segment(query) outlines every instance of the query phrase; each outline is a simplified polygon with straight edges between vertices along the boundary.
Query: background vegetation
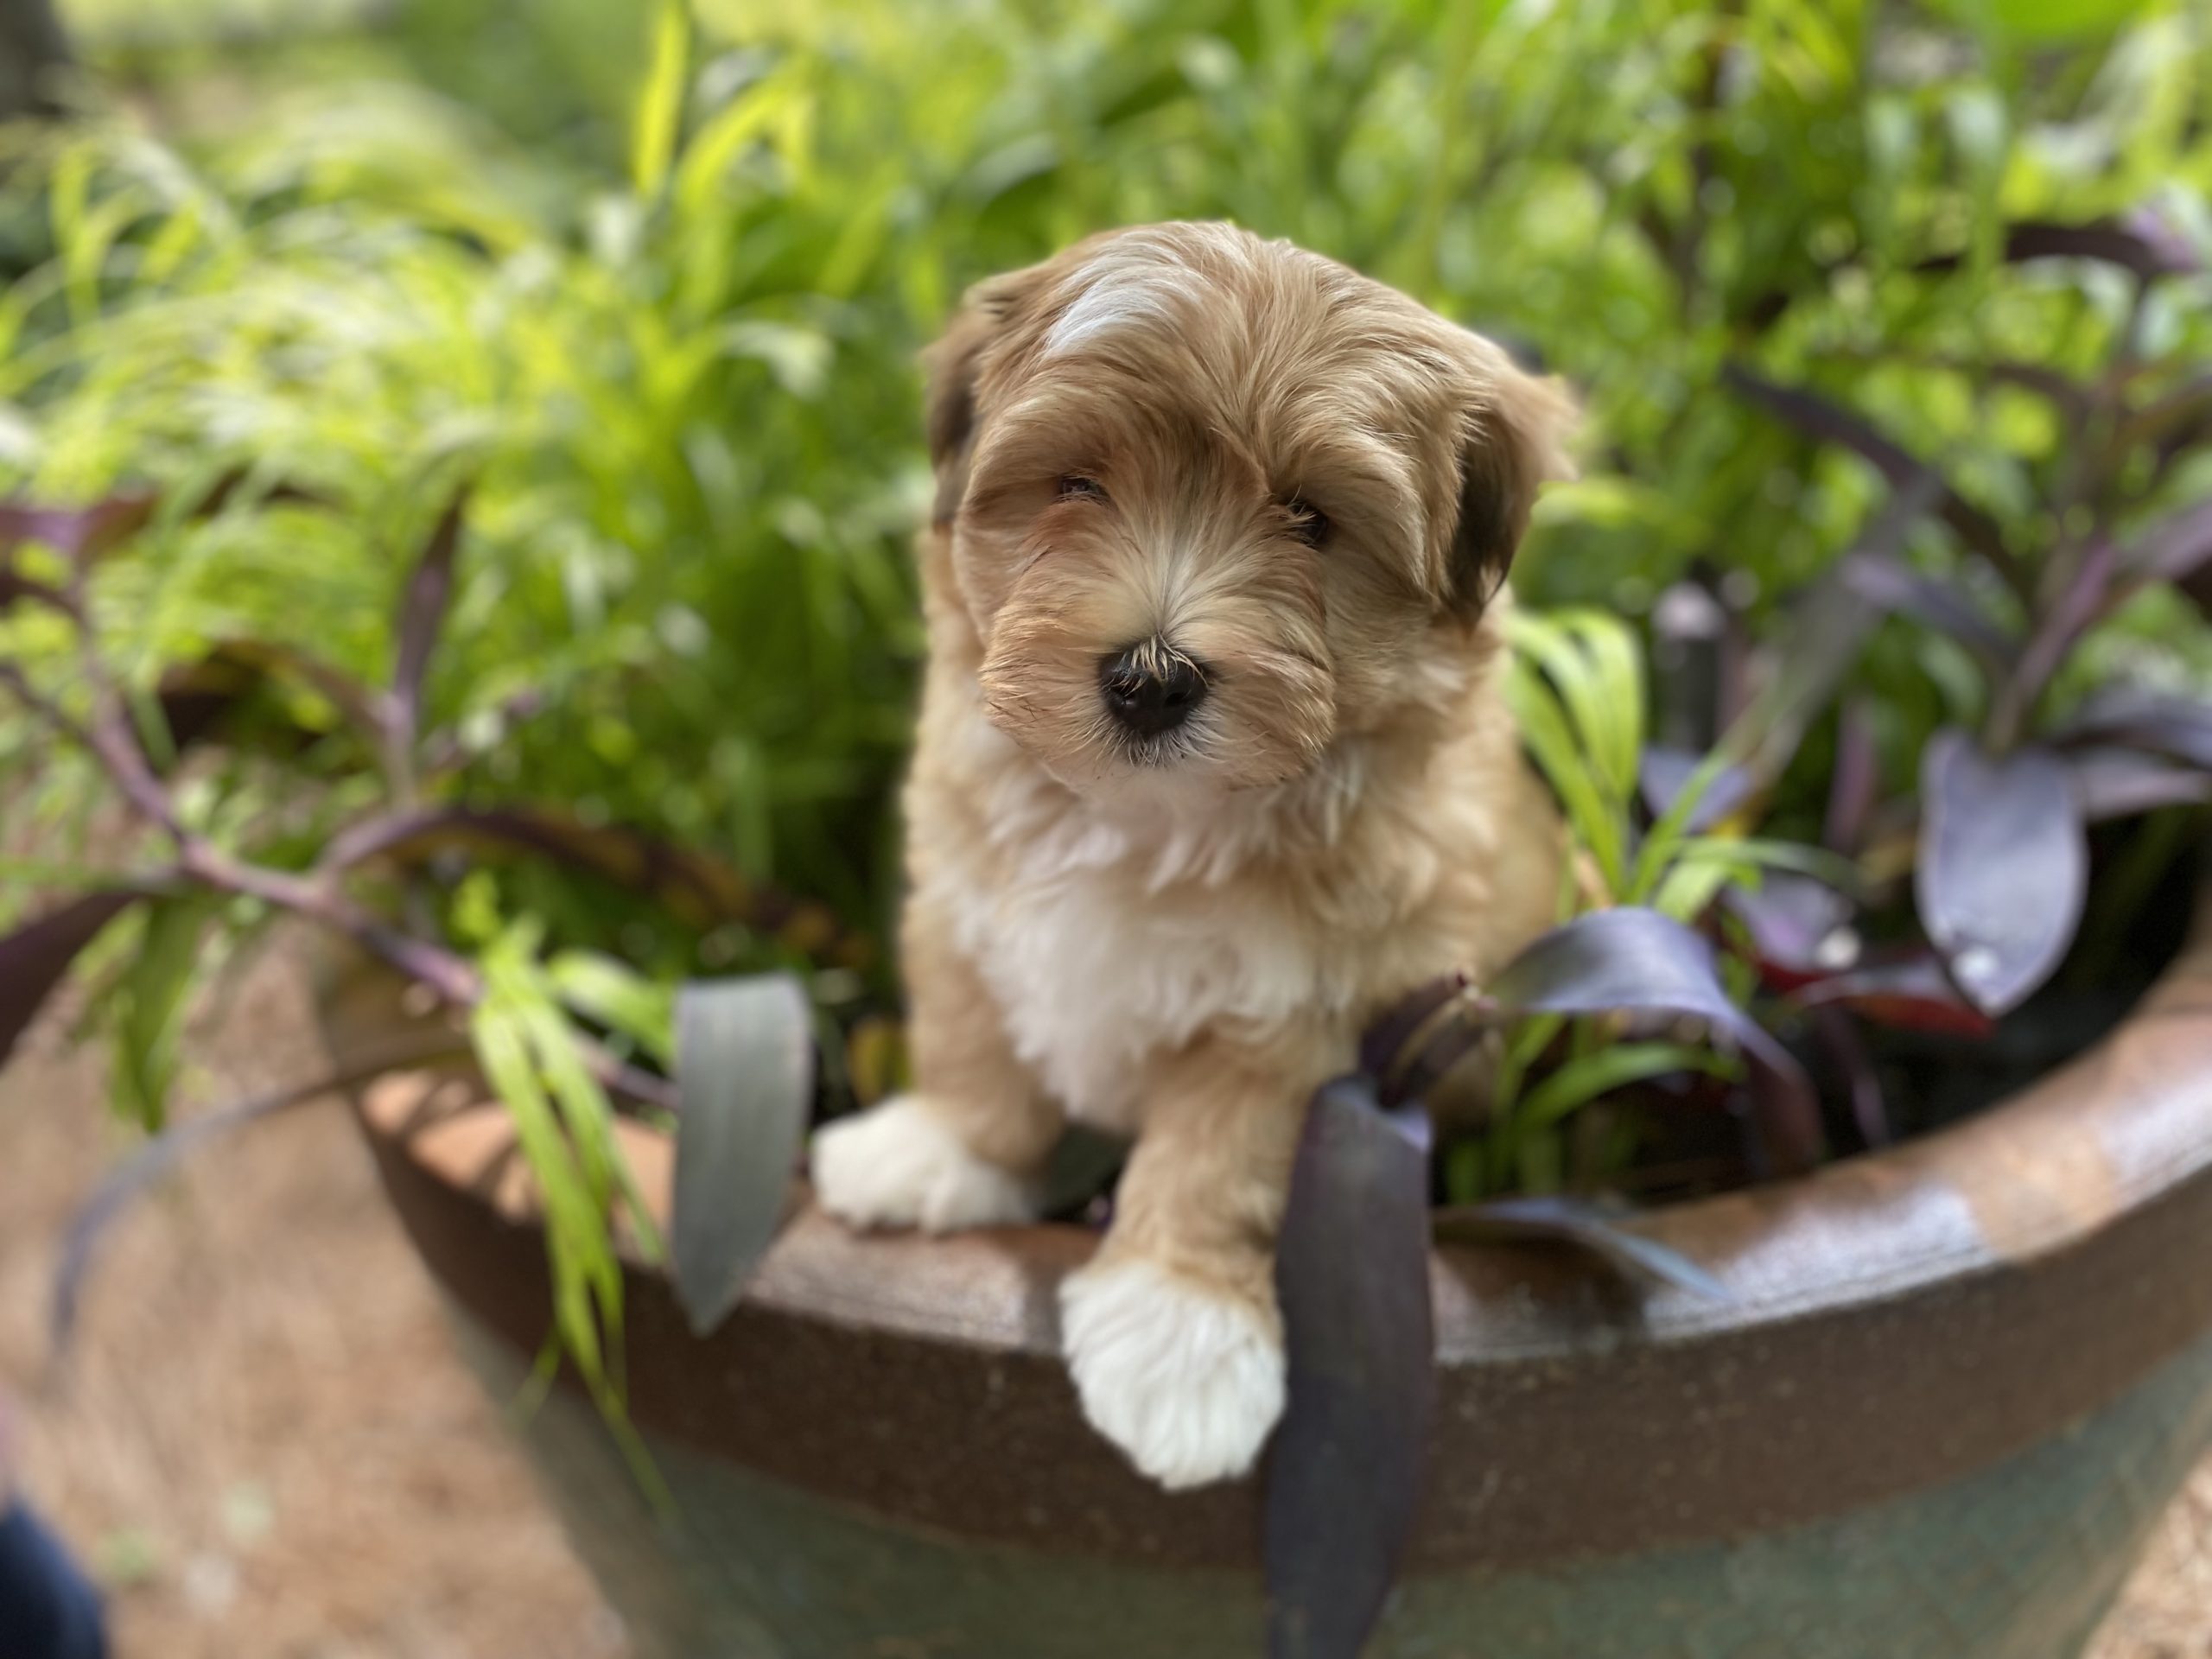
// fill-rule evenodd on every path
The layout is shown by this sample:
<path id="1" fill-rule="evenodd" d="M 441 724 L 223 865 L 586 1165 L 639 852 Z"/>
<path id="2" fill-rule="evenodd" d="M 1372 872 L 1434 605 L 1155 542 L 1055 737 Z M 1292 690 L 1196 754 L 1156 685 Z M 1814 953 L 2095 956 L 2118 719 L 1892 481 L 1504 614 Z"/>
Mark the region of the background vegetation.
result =
<path id="1" fill-rule="evenodd" d="M 624 1058 L 652 1058 L 674 978 L 796 960 L 840 1024 L 888 1001 L 895 782 L 918 645 L 907 544 L 925 498 L 914 359 L 968 283 L 1115 222 L 1221 214 L 1345 258 L 1573 378 L 1592 410 L 1585 478 L 1548 495 L 1516 580 L 1537 607 L 1598 606 L 1629 619 L 1656 666 L 1648 728 L 1620 729 L 1577 826 L 1615 880 L 1687 918 L 1775 859 L 1643 843 L 1636 760 L 1646 737 L 1693 759 L 1775 682 L 1782 611 L 1877 530 L 1892 491 L 1932 466 L 1953 493 L 1883 530 L 1891 577 L 1937 582 L 1985 631 L 1885 611 L 1845 706 L 1797 710 L 1756 780 L 1770 830 L 1811 841 L 1831 818 L 1842 745 L 1871 802 L 1909 804 L 1930 734 L 1956 726 L 2010 745 L 2112 681 L 2185 690 L 2212 664 L 2181 559 L 2075 607 L 2094 627 L 2023 691 L 1999 662 L 2073 594 L 2086 549 L 2134 543 L 2207 493 L 2208 10 L 2179 1 L 1503 4 L 1415 0 L 887 0 L 626 8 L 581 0 L 73 0 L 79 123 L 18 133 L 0 212 L 0 499 L 130 505 L 130 534 L 22 532 L 12 569 L 30 582 L 82 582 L 82 617 L 0 597 L 0 651 L 54 710 L 90 715 L 109 678 L 188 832 L 282 874 L 400 847 L 429 873 L 410 899 L 540 1039 L 541 1084 L 592 1118 L 542 1014 L 562 1002 Z M 156 896 L 99 938 L 91 1026 L 117 1036 L 135 1111 L 156 1120 L 169 1084 L 161 1038 L 187 989 L 283 906 L 242 893 Z M 111 771 L 16 703 L 0 709 L 12 907 L 150 861 L 164 831 L 116 816 Z M 1577 622 L 1522 678 L 1523 712 L 1569 686 L 1574 641 L 1640 681 L 1637 643 Z M 566 855 L 463 868 L 454 844 L 489 837 Z M 1546 768 L 1565 791 L 1592 734 L 1561 722 Z M 687 849 L 690 904 L 671 904 L 659 842 Z M 880 1082 L 888 1049 L 863 1040 L 830 1062 Z M 186 753 L 213 703 L 241 740 Z M 1547 1122 L 1580 1102 L 1555 1088 L 1536 1103 Z"/>

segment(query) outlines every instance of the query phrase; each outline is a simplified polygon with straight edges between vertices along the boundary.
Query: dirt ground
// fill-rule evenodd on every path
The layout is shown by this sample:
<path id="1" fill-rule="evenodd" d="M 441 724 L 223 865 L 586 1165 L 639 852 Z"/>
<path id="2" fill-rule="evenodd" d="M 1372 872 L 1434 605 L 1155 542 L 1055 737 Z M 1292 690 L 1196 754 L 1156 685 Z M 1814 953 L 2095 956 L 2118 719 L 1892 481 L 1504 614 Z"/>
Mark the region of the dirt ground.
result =
<path id="1" fill-rule="evenodd" d="M 51 1374 L 43 1333 L 48 1278 L 65 1216 L 128 1141 L 105 1118 L 98 1055 L 67 1053 L 49 1018 L 0 1078 L 0 1395 L 12 1395 L 21 1421 L 25 1484 L 111 1587 L 121 1659 L 620 1659 L 626 1647 L 505 1440 L 497 1416 L 450 1353 L 428 1282 L 381 1202 L 365 1154 L 334 1105 L 313 1106 L 213 1150 L 116 1232 L 92 1282 L 79 1345 L 66 1382 Z M 2212 1465 L 2172 1511 L 2091 1659 L 2212 1659 Z M 229 1004 L 199 1021 L 188 1096 L 215 1102 L 314 1074 L 301 960 L 280 949 L 250 971 Z"/>

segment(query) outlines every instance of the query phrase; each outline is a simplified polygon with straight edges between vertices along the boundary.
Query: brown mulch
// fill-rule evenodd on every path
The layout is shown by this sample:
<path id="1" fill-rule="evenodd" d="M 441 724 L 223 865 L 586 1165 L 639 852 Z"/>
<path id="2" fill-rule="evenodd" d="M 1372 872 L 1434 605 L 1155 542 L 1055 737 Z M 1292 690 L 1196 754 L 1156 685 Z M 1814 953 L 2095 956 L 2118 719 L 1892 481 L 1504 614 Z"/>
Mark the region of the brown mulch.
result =
<path id="1" fill-rule="evenodd" d="M 115 1231 L 90 1283 L 82 1328 L 66 1382 L 52 1375 L 44 1333 L 48 1278 L 65 1216 L 130 1139 L 107 1118 L 99 1056 L 65 1053 L 50 1019 L 0 1078 L 0 1385 L 22 1419 L 24 1486 L 111 1590 L 119 1659 L 620 1659 L 626 1646 L 507 1442 L 496 1411 L 454 1357 L 429 1283 L 382 1202 L 365 1154 L 335 1102 L 311 1105 L 211 1149 Z M 185 1095 L 216 1102 L 316 1075 L 321 1061 L 308 1021 L 302 953 L 279 946 L 197 1033 Z"/>
<path id="2" fill-rule="evenodd" d="M 620 1629 L 571 1557 L 489 1403 L 453 1357 L 430 1287 L 383 1205 L 364 1152 L 334 1103 L 313 1105 L 209 1152 L 118 1229 L 98 1266 L 67 1383 L 53 1376 L 44 1335 L 47 1284 L 64 1217 L 130 1139 L 107 1119 L 99 1055 L 64 1052 L 58 1019 L 48 1019 L 0 1078 L 0 1387 L 21 1413 L 24 1484 L 111 1590 L 121 1659 L 621 1659 Z M 308 1023 L 302 953 L 280 945 L 194 1033 L 187 1096 L 213 1102 L 313 1075 L 319 1058 Z M 2165 1519 L 2148 1558 L 2089 1659 L 2212 1659 L 2212 1465 Z"/>

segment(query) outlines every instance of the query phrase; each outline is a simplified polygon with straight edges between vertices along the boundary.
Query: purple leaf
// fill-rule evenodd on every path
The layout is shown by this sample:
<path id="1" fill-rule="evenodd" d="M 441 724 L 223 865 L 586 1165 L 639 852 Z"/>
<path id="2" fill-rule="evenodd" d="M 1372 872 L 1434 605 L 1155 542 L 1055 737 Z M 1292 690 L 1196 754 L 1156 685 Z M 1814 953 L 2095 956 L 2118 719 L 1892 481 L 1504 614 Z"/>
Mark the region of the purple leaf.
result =
<path id="1" fill-rule="evenodd" d="M 1378 1075 L 1380 1103 L 1387 1109 L 1395 1110 L 1409 1103 L 1425 1100 L 1430 1090 L 1471 1053 L 1492 1039 L 1494 1008 L 1485 1000 L 1478 999 L 1463 1005 L 1460 1013 L 1419 1033 L 1423 1040 L 1401 1058 L 1395 1070 Z"/>
<path id="2" fill-rule="evenodd" d="M 66 1350 L 73 1332 L 84 1285 L 107 1230 L 141 1194 L 198 1147 L 265 1118 L 323 1098 L 399 1067 L 420 1065 L 455 1052 L 461 1046 L 454 1033 L 410 1033 L 402 1041 L 375 1046 L 339 1072 L 305 1084 L 282 1088 L 191 1116 L 145 1141 L 105 1177 L 72 1216 L 63 1238 L 50 1293 L 49 1335 L 56 1352 Z"/>
<path id="3" fill-rule="evenodd" d="M 2047 257 L 2088 258 L 2117 265 L 2145 278 L 2196 272 L 2201 266 L 2191 246 L 2153 210 L 2139 207 L 2116 219 L 2075 226 L 2037 221 L 2022 222 L 2007 228 L 2005 258 L 2017 264 Z"/>
<path id="4" fill-rule="evenodd" d="M 1995 1027 L 1989 1016 L 1964 999 L 1936 957 L 1926 952 L 1808 982 L 1793 994 L 1796 1002 L 1810 1010 L 1847 1008 L 1878 1024 L 1902 1028 L 1978 1037 L 1988 1034 Z"/>
<path id="5" fill-rule="evenodd" d="M 2185 695 L 2161 692 L 2131 684 L 2107 689 L 2089 698 L 2058 731 L 2057 741 L 2069 747 L 2107 743 L 2161 754 L 2190 766 L 2212 771 L 2212 702 Z"/>
<path id="6" fill-rule="evenodd" d="M 1745 926 L 1764 976 L 1777 988 L 1787 989 L 1856 964 L 1860 943 L 1850 925 L 1856 909 L 1851 899 L 1826 883 L 1791 872 L 1768 872 L 1756 890 L 1732 887 L 1724 895 L 1724 901 Z"/>
<path id="7" fill-rule="evenodd" d="M 1772 667 L 1756 698 L 1724 736 L 1722 747 L 1756 778 L 1773 778 L 1789 763 L 1811 720 L 1824 708 L 1857 662 L 1869 637 L 1886 607 L 1854 589 L 1845 568 L 1854 556 L 1891 561 L 1936 493 L 1936 481 L 1930 474 L 1896 493 L 1862 531 L 1852 553 L 1797 601 L 1784 637 L 1768 653 Z"/>
<path id="8" fill-rule="evenodd" d="M 1381 1080 L 1388 1078 L 1412 1058 L 1406 1052 L 1409 1045 L 1448 1006 L 1465 993 L 1470 980 L 1465 972 L 1455 972 L 1429 981 L 1400 1000 L 1374 1021 L 1363 1036 L 1359 1051 L 1360 1069 L 1365 1075 Z"/>
<path id="9" fill-rule="evenodd" d="M 1924 463 L 1856 412 L 1819 394 L 1770 382 L 1740 364 L 1730 363 L 1721 371 L 1724 383 L 1815 439 L 1847 448 L 1876 467 L 1897 493 L 1929 487 L 1941 518 L 1967 546 L 2002 570 L 2013 571 L 2014 563 L 1996 520 L 1963 499 Z"/>
<path id="10" fill-rule="evenodd" d="M 2199 268 L 2193 249 L 2151 208 L 2138 207 L 2120 217 L 2076 225 L 2042 221 L 2020 221 L 2007 226 L 2003 255 L 2007 262 L 2019 264 L 2050 258 L 2087 258 L 2118 266 L 2145 279 L 2192 272 Z M 1917 269 L 1929 272 L 1949 271 L 1961 264 L 1961 255 L 1946 254 L 1923 260 Z"/>
<path id="11" fill-rule="evenodd" d="M 1754 1113 L 1761 1140 L 1778 1171 L 1793 1173 L 1811 1166 L 1821 1156 L 1821 1135 L 1817 1099 L 1802 1068 L 1781 1045 L 1728 997 L 1719 978 L 1710 945 L 1699 934 L 1654 910 L 1624 906 L 1579 917 L 1536 940 L 1484 988 L 1490 1000 L 1504 1012 L 1595 1014 L 1618 1012 L 1669 1013 L 1698 1018 L 1726 1033 L 1741 1048 L 1751 1073 Z"/>
<path id="12" fill-rule="evenodd" d="M 1996 759 L 1985 755 L 1965 733 L 1953 727 L 1936 733 L 1923 755 L 1923 813 L 1916 883 L 1919 913 L 1954 980 L 1978 1007 L 1996 1017 L 2018 1006 L 2053 973 L 2075 934 L 2085 898 L 2088 856 L 2084 829 L 2064 762 L 2049 748 L 2031 745 Z"/>
<path id="13" fill-rule="evenodd" d="M 814 1065 L 810 1003 L 804 987 L 790 974 L 687 982 L 679 991 L 677 1009 L 677 1071 L 680 1097 L 670 1244 L 675 1282 L 692 1330 L 702 1336 L 718 1326 L 734 1305 L 784 1218 L 812 1100 Z"/>
<path id="14" fill-rule="evenodd" d="M 58 508 L 19 502 L 0 503 L 0 551 L 28 541 L 48 545 L 73 560 L 91 562 L 144 527 L 151 519 L 158 498 L 149 491 L 121 492 L 81 508 Z"/>
<path id="15" fill-rule="evenodd" d="M 2212 702 L 2123 686 L 2092 696 L 2061 729 L 2057 740 L 2065 745 L 2111 744 L 2158 753 L 2212 772 Z"/>
<path id="16" fill-rule="evenodd" d="M 1814 1010 L 1812 1023 L 1821 1045 L 1846 1081 L 1854 1121 L 1865 1146 L 1872 1150 L 1889 1145 L 1894 1138 L 1879 1077 L 1864 1039 L 1858 1027 L 1840 1007 L 1825 1007 Z"/>
<path id="17" fill-rule="evenodd" d="M 73 615 L 77 608 L 74 602 L 64 593 L 35 579 L 23 575 L 7 564 L 0 564 L 0 615 L 3 615 L 19 601 L 29 600 Z"/>
<path id="18" fill-rule="evenodd" d="M 1427 1159 L 1378 1109 L 1367 1080 L 1351 1077 L 1324 1086 L 1308 1112 L 1280 1236 L 1276 1270 L 1288 1363 L 1288 1406 L 1267 1459 L 1263 1548 L 1269 1659 L 1357 1659 L 1380 1616 L 1417 1508 L 1434 1396 L 1434 1354 L 1428 1271 L 1430 1216 Z"/>
<path id="19" fill-rule="evenodd" d="M 1880 787 L 1879 759 L 1870 698 L 1862 696 L 1852 698 L 1843 708 L 1839 721 L 1836 753 L 1822 835 L 1822 845 L 1846 856 L 1856 855 L 1865 845 L 1866 829 L 1877 804 Z"/>
<path id="20" fill-rule="evenodd" d="M 382 855 L 409 861 L 458 848 L 529 851 L 554 858 L 633 890 L 658 893 L 692 920 L 740 920 L 772 927 L 799 913 L 802 907 L 772 893 L 754 890 L 736 873 L 701 854 L 620 826 L 588 825 L 550 809 L 440 807 L 382 814 L 357 822 L 333 836 L 324 852 L 321 868 L 341 872 Z"/>
<path id="21" fill-rule="evenodd" d="M 3 1064 L 51 991 L 65 976 L 79 954 L 124 909 L 145 895 L 143 890 L 133 887 L 112 887 L 85 894 L 48 912 L 0 940 L 0 1064 Z"/>
<path id="22" fill-rule="evenodd" d="M 402 750 L 410 747 L 416 729 L 424 677 L 451 595 L 454 565 L 467 499 L 466 489 L 457 493 L 442 514 L 423 550 L 404 594 L 397 622 L 391 698 L 391 716 L 393 741 Z"/>
<path id="23" fill-rule="evenodd" d="M 1707 1269 L 1675 1249 L 1626 1228 L 1627 1215 L 1583 1198 L 1554 1194 L 1508 1198 L 1438 1211 L 1433 1221 L 1438 1236 L 1478 1242 L 1565 1243 L 1594 1255 L 1625 1278 L 1640 1282 L 1671 1286 L 1716 1303 L 1733 1301 L 1732 1294 Z"/>
<path id="24" fill-rule="evenodd" d="M 158 693 L 176 747 L 184 747 L 271 681 L 290 681 L 312 690 L 335 707 L 349 722 L 372 739 L 382 738 L 386 730 L 385 695 L 308 652 L 281 643 L 254 639 L 232 639 L 219 644 L 197 662 L 178 665 L 163 674 Z M 305 742 L 321 734 L 301 729 L 296 734 Z"/>
<path id="25" fill-rule="evenodd" d="M 2141 533 L 2127 550 L 2124 559 L 2129 592 L 2155 582 L 2183 582 L 2212 560 L 2212 499 L 2180 510 Z"/>
<path id="26" fill-rule="evenodd" d="M 1675 749 L 1651 745 L 1643 751 L 1638 782 L 1647 809 L 1655 819 L 1663 816 L 1701 765 L 1705 758 Z M 1726 818 L 1751 798 L 1756 787 L 1754 779 L 1740 767 L 1729 766 L 1718 772 L 1688 816 L 1684 833 L 1698 835 Z"/>
<path id="27" fill-rule="evenodd" d="M 2020 658 L 2004 694 L 2017 721 L 2024 718 L 2072 646 L 2108 609 L 2120 563 L 2120 550 L 2111 540 L 2101 537 L 2090 543 L 2064 589 L 2042 620 Z"/>
<path id="28" fill-rule="evenodd" d="M 2212 799 L 2212 775 L 2199 768 L 2177 765 L 2159 756 L 2123 747 L 2093 747 L 2070 752 L 2067 757 L 2075 796 L 2085 822 L 2094 823 L 2138 816 L 2167 807 L 2199 804 Z"/>
<path id="29" fill-rule="evenodd" d="M 1885 611 L 1904 613 L 1949 636 L 1974 653 L 1993 681 L 2002 681 L 2015 655 L 2014 647 L 1974 602 L 1959 590 L 1918 572 L 1895 557 L 1861 551 L 1847 556 L 1840 568 L 1844 581 L 1852 591 Z"/>

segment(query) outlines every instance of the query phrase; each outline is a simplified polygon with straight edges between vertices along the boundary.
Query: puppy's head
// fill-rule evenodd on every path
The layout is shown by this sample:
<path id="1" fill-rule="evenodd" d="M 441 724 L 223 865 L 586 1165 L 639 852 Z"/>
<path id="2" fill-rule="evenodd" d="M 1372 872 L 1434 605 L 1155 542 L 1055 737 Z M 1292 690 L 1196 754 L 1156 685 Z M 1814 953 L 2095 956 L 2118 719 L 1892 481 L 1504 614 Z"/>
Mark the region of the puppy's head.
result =
<path id="1" fill-rule="evenodd" d="M 1339 733 L 1380 728 L 1475 650 L 1476 622 L 1503 578 L 1541 478 L 1561 474 L 1572 405 L 1554 384 L 1523 375 L 1498 347 L 1330 260 L 1220 225 L 1176 224 L 1108 233 L 1039 266 L 980 283 L 931 359 L 930 435 L 954 585 L 982 645 L 980 679 L 990 719 L 1066 784 L 1087 792 L 1144 780 L 1149 793 L 1182 800 L 1286 782 L 1312 766 Z"/>

